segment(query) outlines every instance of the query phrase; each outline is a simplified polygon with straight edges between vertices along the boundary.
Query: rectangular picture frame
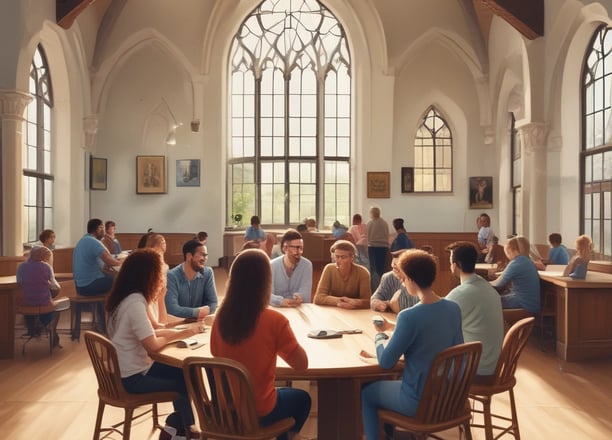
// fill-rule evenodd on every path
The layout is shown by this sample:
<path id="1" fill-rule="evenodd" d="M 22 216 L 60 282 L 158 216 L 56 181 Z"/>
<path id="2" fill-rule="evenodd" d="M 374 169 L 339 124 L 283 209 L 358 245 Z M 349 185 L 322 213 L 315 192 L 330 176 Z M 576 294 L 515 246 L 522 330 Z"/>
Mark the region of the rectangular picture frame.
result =
<path id="1" fill-rule="evenodd" d="M 180 160 L 176 160 L 176 187 L 200 187 L 200 159 L 182 159 Z"/>
<path id="2" fill-rule="evenodd" d="M 136 190 L 137 194 L 162 194 L 167 193 L 167 182 L 166 159 L 164 155 L 149 155 L 145 156 L 136 156 Z"/>
<path id="3" fill-rule="evenodd" d="M 107 159 L 103 158 L 97 158 L 90 155 L 90 174 L 89 172 L 90 180 L 90 190 L 107 190 Z"/>
<path id="4" fill-rule="evenodd" d="M 367 198 L 390 198 L 390 172 L 367 172 Z"/>
<path id="5" fill-rule="evenodd" d="M 492 176 L 477 176 L 469 178 L 469 209 L 489 209 L 493 208 L 493 180 Z"/>
<path id="6" fill-rule="evenodd" d="M 401 193 L 414 193 L 414 167 L 401 167 Z"/>

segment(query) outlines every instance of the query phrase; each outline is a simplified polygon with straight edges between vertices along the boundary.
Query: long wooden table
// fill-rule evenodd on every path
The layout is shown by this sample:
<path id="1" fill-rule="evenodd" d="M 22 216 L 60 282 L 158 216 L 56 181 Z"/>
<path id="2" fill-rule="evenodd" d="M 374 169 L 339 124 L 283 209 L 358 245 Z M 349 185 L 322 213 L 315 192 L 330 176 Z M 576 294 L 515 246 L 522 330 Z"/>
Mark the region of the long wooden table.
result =
<path id="1" fill-rule="evenodd" d="M 16 275 L 0 276 L 0 359 L 14 358 L 15 320 L 15 299 L 19 291 L 19 287 L 16 281 Z"/>
<path id="2" fill-rule="evenodd" d="M 382 370 L 375 361 L 367 362 L 360 358 L 361 349 L 373 353 L 375 331 L 371 321 L 374 312 L 367 310 L 357 310 L 351 311 L 329 306 L 319 306 L 312 304 L 303 304 L 297 308 L 278 308 L 289 320 L 298 340 L 308 354 L 310 368 L 303 372 L 297 372 L 289 367 L 282 359 L 278 359 L 276 374 L 278 380 L 310 380 L 318 382 L 318 395 L 317 424 L 318 436 L 319 440 L 336 439 L 360 439 L 362 434 L 360 391 L 363 384 L 374 380 L 396 376 L 402 369 L 404 364 L 400 363 L 392 370 Z M 178 348 L 175 343 L 169 345 L 158 353 L 151 355 L 156 361 L 180 367 L 185 358 L 191 356 L 211 356 L 209 344 L 210 331 L 195 337 L 206 344 L 197 349 Z M 363 334 L 346 334 L 337 339 L 313 339 L 308 337 L 308 332 L 314 329 L 341 330 L 350 330 L 357 328 L 361 329 Z M 386 314 L 390 319 L 394 319 L 391 314 Z"/>
<path id="3" fill-rule="evenodd" d="M 568 277 L 563 277 L 558 274 L 548 274 L 544 272 L 539 272 L 541 282 L 542 294 L 553 294 L 556 301 L 556 353 L 562 359 L 568 361 L 575 361 L 612 358 L 612 326 L 611 322 L 612 310 L 612 274 L 588 271 L 586 280 L 574 280 Z"/>

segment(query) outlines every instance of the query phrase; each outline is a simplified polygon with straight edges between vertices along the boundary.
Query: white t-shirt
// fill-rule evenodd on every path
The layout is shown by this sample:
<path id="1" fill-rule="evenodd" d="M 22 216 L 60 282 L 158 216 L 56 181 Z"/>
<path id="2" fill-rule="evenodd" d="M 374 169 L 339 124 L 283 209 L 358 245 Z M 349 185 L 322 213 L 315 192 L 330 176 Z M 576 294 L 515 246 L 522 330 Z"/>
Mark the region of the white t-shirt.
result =
<path id="1" fill-rule="evenodd" d="M 141 341 L 154 334 L 154 330 L 147 316 L 147 303 L 142 293 L 133 293 L 125 298 L 110 317 L 108 324 L 108 331 L 111 340 L 117 351 L 121 377 L 123 378 L 148 371 L 153 362 L 144 347 Z"/>

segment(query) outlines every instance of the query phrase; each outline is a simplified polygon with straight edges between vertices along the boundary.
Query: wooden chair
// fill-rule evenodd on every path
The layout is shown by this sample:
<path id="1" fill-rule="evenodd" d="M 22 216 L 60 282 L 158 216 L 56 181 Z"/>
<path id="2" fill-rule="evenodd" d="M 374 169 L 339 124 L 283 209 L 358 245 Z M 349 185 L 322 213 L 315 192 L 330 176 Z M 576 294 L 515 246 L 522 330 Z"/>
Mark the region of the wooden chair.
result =
<path id="1" fill-rule="evenodd" d="M 84 337 L 89 355 L 92 362 L 98 383 L 98 392 L 99 402 L 93 440 L 99 439 L 101 432 L 111 431 L 121 433 L 118 427 L 124 424 L 122 436 L 124 440 L 129 439 L 132 420 L 140 417 L 152 411 L 153 419 L 153 429 L 161 429 L 158 419 L 158 413 L 157 404 L 163 402 L 172 402 L 181 396 L 175 392 L 128 393 L 122 385 L 116 350 L 111 341 L 99 334 L 91 331 L 85 331 Z M 124 409 L 124 420 L 108 428 L 101 427 L 104 410 L 106 404 Z M 152 408 L 136 416 L 133 415 L 136 408 L 145 405 L 152 405 Z"/>
<path id="2" fill-rule="evenodd" d="M 243 365 L 230 359 L 216 357 L 214 358 L 190 357 L 184 360 L 183 369 L 188 390 L 197 412 L 201 434 L 201 439 L 270 439 L 288 431 L 295 423 L 293 418 L 283 419 L 269 426 L 261 427 L 255 408 L 255 397 L 250 375 Z"/>
<path id="3" fill-rule="evenodd" d="M 426 380 L 419 406 L 415 417 L 409 417 L 390 410 L 380 409 L 378 413 L 380 424 L 380 439 L 385 438 L 385 424 L 389 424 L 412 433 L 418 439 L 425 439 L 429 437 L 440 439 L 434 433 L 446 430 L 453 427 L 461 427 L 467 439 L 471 440 L 470 422 L 471 414 L 468 399 L 468 393 L 479 363 L 482 347 L 481 342 L 472 342 L 458 345 L 442 351 L 435 357 Z"/>
<path id="4" fill-rule="evenodd" d="M 520 355 L 525 346 L 534 325 L 535 317 L 529 317 L 516 322 L 509 330 L 505 336 L 496 369 L 493 375 L 485 378 L 476 378 L 470 389 L 469 394 L 470 398 L 481 403 L 483 410 L 472 409 L 474 413 L 483 414 L 484 424 L 472 424 L 473 427 L 484 428 L 485 432 L 485 439 L 490 440 L 497 439 L 510 432 L 516 439 L 520 439 L 519 429 L 513 389 L 516 383 L 515 373 Z M 511 418 L 491 413 L 491 404 L 492 396 L 506 391 L 510 394 Z M 493 418 L 510 422 L 509 426 L 505 427 L 493 425 Z M 493 429 L 502 430 L 497 436 L 493 436 Z"/>
<path id="5" fill-rule="evenodd" d="M 81 321 L 82 311 L 88 306 L 89 306 L 93 315 L 93 324 L 96 329 L 103 333 L 106 333 L 106 324 L 104 318 L 104 305 L 108 294 L 93 296 L 76 295 L 70 297 L 71 309 L 71 339 L 76 340 L 80 342 L 81 326 Z M 103 322 L 97 322 L 100 318 Z M 95 317 L 98 315 L 98 319 Z"/>

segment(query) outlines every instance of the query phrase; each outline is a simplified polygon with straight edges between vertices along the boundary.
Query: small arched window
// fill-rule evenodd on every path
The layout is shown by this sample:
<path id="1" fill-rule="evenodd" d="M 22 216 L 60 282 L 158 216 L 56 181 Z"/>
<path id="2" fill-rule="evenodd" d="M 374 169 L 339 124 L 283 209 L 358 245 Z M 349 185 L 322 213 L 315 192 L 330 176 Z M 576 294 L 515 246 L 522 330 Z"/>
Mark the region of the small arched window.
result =
<path id="1" fill-rule="evenodd" d="M 24 231 L 24 243 L 35 242 L 40 231 L 53 228 L 53 184 L 54 180 L 52 158 L 52 120 L 53 98 L 50 74 L 46 57 L 43 48 L 39 45 L 35 51 L 30 70 L 29 91 L 33 99 L 28 105 L 26 113 L 23 159 Z"/>
<path id="2" fill-rule="evenodd" d="M 451 192 L 453 188 L 453 178 L 452 135 L 447 123 L 436 108 L 430 107 L 425 113 L 417 130 L 414 143 L 414 192 Z"/>

